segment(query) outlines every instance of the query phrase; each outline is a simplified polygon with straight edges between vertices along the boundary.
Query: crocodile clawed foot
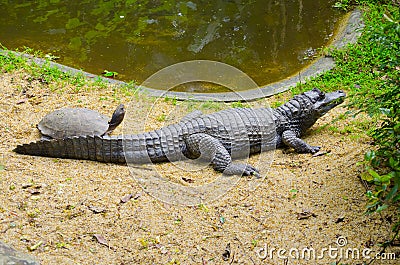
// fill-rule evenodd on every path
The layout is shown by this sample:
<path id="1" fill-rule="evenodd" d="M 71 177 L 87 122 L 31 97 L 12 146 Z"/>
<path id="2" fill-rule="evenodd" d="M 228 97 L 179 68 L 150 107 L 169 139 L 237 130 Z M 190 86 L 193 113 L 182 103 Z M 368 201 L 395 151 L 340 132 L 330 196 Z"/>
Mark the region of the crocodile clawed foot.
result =
<path id="1" fill-rule="evenodd" d="M 318 152 L 321 148 L 320 146 L 310 146 L 310 153 L 314 154 Z"/>
<path id="2" fill-rule="evenodd" d="M 232 163 L 225 169 L 223 173 L 226 175 L 231 175 L 250 176 L 254 176 L 258 178 L 260 177 L 259 171 L 255 168 L 252 166 L 248 164 L 244 164 Z"/>

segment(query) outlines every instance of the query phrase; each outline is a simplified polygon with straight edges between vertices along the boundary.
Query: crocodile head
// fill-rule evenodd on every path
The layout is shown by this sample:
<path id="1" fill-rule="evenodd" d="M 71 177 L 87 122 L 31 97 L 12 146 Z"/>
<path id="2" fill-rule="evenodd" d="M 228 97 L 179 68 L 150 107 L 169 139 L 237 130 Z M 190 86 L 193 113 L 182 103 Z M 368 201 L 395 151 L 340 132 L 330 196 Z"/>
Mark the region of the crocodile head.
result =
<path id="1" fill-rule="evenodd" d="M 328 93 L 325 93 L 316 88 L 313 89 L 313 90 L 305 92 L 304 95 L 308 97 L 313 103 L 313 109 L 316 116 L 320 117 L 327 113 L 330 110 L 343 102 L 346 95 L 342 90 L 340 90 Z"/>
<path id="2" fill-rule="evenodd" d="M 300 112 L 297 112 L 298 117 L 292 117 L 292 121 L 293 120 L 299 119 L 300 132 L 303 133 L 313 125 L 319 118 L 325 114 L 330 110 L 341 103 L 342 103 L 346 95 L 343 91 L 339 90 L 334 92 L 325 93 L 316 88 L 313 89 L 302 94 L 296 96 L 289 102 L 288 107 L 289 109 L 290 105 L 299 106 Z"/>

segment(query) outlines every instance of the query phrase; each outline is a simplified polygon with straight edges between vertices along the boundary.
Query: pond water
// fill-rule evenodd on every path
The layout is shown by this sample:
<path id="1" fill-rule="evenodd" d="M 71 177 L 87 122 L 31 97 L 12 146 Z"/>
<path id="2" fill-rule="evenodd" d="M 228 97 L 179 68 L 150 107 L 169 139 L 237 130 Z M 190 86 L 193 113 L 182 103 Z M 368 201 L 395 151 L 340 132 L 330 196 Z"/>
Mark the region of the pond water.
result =
<path id="1" fill-rule="evenodd" d="M 235 66 L 246 73 L 260 85 L 266 85 L 292 75 L 308 64 L 318 50 L 328 44 L 343 13 L 332 7 L 337 0 L 222 0 L 206 1 L 194 0 L 188 1 L 164 0 L 64 1 L 58 0 L 20 1 L 0 0 L 0 43 L 9 49 L 21 48 L 25 46 L 59 57 L 57 62 L 96 74 L 100 74 L 105 70 L 119 72 L 117 79 L 126 81 L 135 80 L 140 83 L 157 71 L 172 64 L 189 60 L 215 60 Z M 214 92 L 219 89 L 209 85 L 198 88 L 204 92 Z"/>

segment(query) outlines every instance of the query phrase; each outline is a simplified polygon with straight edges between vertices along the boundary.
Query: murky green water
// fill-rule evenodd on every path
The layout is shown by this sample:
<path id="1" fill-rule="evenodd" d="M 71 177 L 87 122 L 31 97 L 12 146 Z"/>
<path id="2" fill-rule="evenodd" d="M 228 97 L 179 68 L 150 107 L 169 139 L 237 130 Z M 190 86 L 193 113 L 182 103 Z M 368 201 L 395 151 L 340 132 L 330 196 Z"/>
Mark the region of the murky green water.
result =
<path id="1" fill-rule="evenodd" d="M 261 86 L 279 80 L 293 74 L 305 66 L 316 51 L 328 43 L 342 14 L 332 6 L 336 0 L 258 0 L 248 1 L 236 0 L 192 1 L 164 0 L 64 1 L 59 0 L 19 1 L 8 1 L 0 0 L 0 43 L 11 50 L 25 46 L 61 57 L 57 62 L 98 74 L 106 70 L 119 72 L 118 79 L 143 81 L 152 74 L 168 65 L 188 60 L 203 59 L 220 61 L 234 66 L 245 72 Z M 214 88 L 207 88 L 206 92 L 212 92 Z"/>

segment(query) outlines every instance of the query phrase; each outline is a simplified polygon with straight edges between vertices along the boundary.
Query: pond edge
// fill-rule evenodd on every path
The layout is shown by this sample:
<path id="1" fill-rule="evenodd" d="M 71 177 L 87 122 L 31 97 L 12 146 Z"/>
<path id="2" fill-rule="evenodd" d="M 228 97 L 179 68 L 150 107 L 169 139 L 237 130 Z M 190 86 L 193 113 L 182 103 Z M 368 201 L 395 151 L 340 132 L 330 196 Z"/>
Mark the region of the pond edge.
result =
<path id="1" fill-rule="evenodd" d="M 334 60 L 327 54 L 316 59 L 309 65 L 293 75 L 289 77 L 273 83 L 254 89 L 242 91 L 219 93 L 199 93 L 179 92 L 160 90 L 144 87 L 140 85 L 135 85 L 139 92 L 154 97 L 167 97 L 182 100 L 211 101 L 225 102 L 240 101 L 250 101 L 274 95 L 285 91 L 295 86 L 299 83 L 304 83 L 308 80 L 334 68 L 335 64 Z M 345 15 L 345 16 L 336 32 L 335 36 L 328 46 L 328 48 L 341 49 L 347 45 L 356 43 L 358 38 L 361 34 L 364 27 L 361 10 L 357 8 Z M 84 71 L 40 58 L 35 57 L 31 55 L 14 51 L 0 49 L 0 54 L 6 56 L 11 52 L 12 54 L 23 57 L 41 66 L 47 63 L 52 67 L 56 67 L 63 72 L 75 75 L 80 74 L 91 80 L 100 79 L 105 82 L 112 84 L 123 86 L 128 84 L 123 81 L 107 78 L 89 73 Z"/>

